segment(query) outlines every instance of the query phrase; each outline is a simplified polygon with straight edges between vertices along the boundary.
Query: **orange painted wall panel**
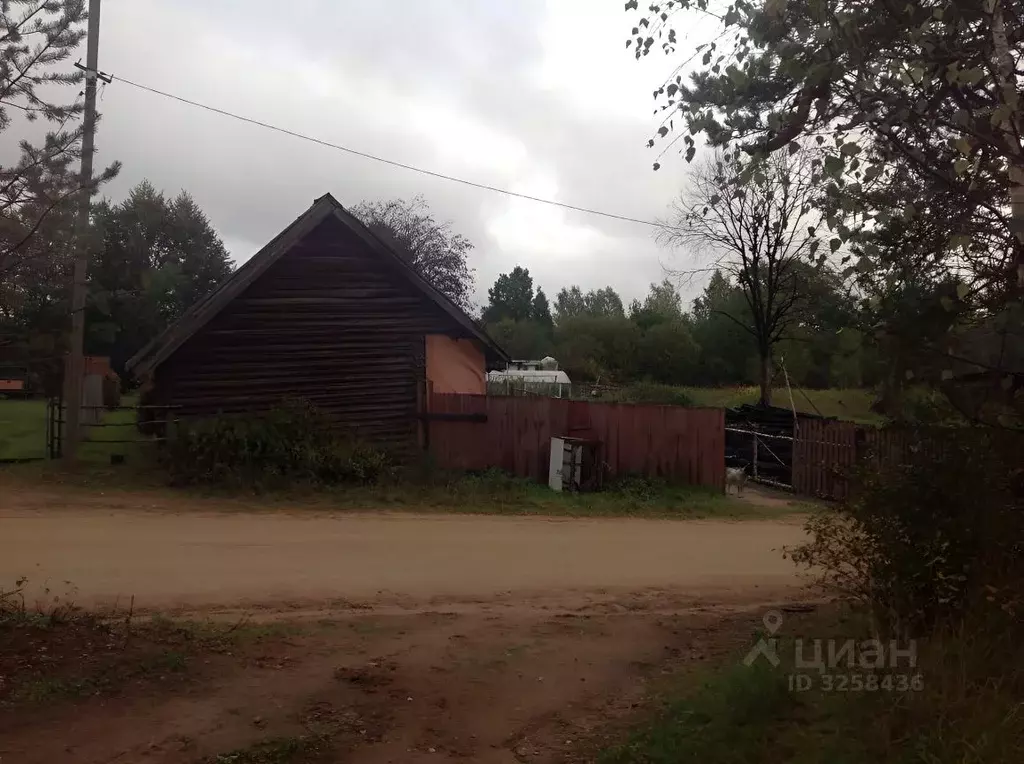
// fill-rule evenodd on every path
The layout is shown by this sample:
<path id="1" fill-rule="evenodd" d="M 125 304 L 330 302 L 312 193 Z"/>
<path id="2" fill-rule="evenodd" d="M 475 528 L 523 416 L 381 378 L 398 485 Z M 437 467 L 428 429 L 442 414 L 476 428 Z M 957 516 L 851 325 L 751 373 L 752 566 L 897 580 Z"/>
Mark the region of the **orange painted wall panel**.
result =
<path id="1" fill-rule="evenodd" d="M 486 366 L 483 350 L 475 340 L 454 339 L 444 335 L 426 335 L 426 374 L 434 393 L 465 394 L 475 394 L 482 395 L 486 393 Z"/>

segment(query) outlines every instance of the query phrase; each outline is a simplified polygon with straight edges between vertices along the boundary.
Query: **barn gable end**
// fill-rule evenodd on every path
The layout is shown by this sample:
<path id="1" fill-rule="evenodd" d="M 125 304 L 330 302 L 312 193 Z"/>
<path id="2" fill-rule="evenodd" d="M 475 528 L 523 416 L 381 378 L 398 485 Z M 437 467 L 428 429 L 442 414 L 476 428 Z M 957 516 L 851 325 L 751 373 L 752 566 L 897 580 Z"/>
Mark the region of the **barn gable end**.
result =
<path id="1" fill-rule="evenodd" d="M 499 352 L 464 314 L 424 284 L 390 249 L 382 254 L 382 243 L 364 227 L 355 228 L 335 201 L 327 196 L 231 277 L 228 283 L 132 360 L 131 365 L 148 376 L 151 402 L 179 406 L 178 414 L 188 416 L 268 410 L 291 397 L 310 401 L 335 421 L 367 439 L 407 442 L 415 436 L 418 398 L 425 375 L 425 335 L 440 334 L 480 342 L 490 356 Z"/>

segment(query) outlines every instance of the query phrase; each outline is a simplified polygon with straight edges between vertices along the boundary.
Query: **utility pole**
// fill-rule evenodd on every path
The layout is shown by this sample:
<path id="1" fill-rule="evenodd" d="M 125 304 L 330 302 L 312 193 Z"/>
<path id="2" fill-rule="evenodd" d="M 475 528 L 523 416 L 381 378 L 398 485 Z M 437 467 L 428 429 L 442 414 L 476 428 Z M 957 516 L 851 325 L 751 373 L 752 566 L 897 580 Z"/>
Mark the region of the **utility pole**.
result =
<path id="1" fill-rule="evenodd" d="M 84 373 L 84 337 L 87 284 L 89 227 L 91 203 L 98 67 L 98 51 L 100 20 L 100 0 L 89 0 L 84 112 L 80 180 L 80 206 L 77 215 L 75 237 L 77 250 L 73 273 L 72 296 L 72 329 L 70 349 L 65 368 L 66 437 L 62 438 L 65 463 L 74 464 L 81 435 L 81 420 Z"/>

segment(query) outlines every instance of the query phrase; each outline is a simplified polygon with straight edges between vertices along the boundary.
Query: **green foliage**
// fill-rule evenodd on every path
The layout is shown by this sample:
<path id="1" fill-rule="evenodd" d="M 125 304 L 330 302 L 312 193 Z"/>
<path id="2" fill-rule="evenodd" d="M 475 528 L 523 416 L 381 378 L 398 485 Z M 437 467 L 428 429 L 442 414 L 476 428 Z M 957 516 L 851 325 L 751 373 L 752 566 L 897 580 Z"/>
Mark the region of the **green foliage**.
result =
<path id="1" fill-rule="evenodd" d="M 296 401 L 261 415 L 226 415 L 180 423 L 178 430 L 169 440 L 163 456 L 174 483 L 184 485 L 248 485 L 258 487 L 272 487 L 294 483 L 363 485 L 378 482 L 389 472 L 389 460 L 384 452 L 345 436 L 324 414 L 308 403 Z"/>
<path id="2" fill-rule="evenodd" d="M 907 381 L 949 379 L 955 359 L 950 349 L 964 323 L 987 321 L 1018 299 L 1024 280 L 1024 229 L 1020 201 L 1024 196 L 1024 156 L 1018 146 L 1024 111 L 1015 56 L 1024 25 L 1018 4 L 996 0 L 890 3 L 841 0 L 835 3 L 772 2 L 760 4 L 727 3 L 716 16 L 723 26 L 714 40 L 699 46 L 700 64 L 689 77 L 677 73 L 653 94 L 667 116 L 651 146 L 661 139 L 693 160 L 701 134 L 743 168 L 737 183 L 744 191 L 755 185 L 768 156 L 815 150 L 816 191 L 810 202 L 821 215 L 820 237 L 829 241 L 830 256 L 861 295 L 862 349 L 842 343 L 828 369 L 829 384 L 856 384 L 858 364 L 861 384 L 881 384 L 880 410 L 896 420 L 905 416 Z M 659 46 L 669 56 L 677 56 L 676 27 L 693 14 L 706 21 L 705 0 L 669 0 L 642 10 L 633 2 L 626 6 L 644 14 L 628 43 L 640 58 Z M 816 352 L 787 346 L 785 355 L 803 369 L 822 368 Z M 974 408 L 974 394 L 944 387 L 962 408 Z M 826 378 L 816 372 L 807 384 L 823 384 Z M 997 371 L 1013 371 L 998 361 Z M 1002 426 L 998 413 L 989 420 Z"/>
<path id="3" fill-rule="evenodd" d="M 573 381 L 598 380 L 606 383 L 614 381 L 620 382 L 630 380 L 635 373 L 635 354 L 640 332 L 636 325 L 624 316 L 584 314 L 560 320 L 556 326 L 554 355 Z"/>
<path id="4" fill-rule="evenodd" d="M 576 384 L 588 382 L 617 385 L 651 382 L 666 385 L 745 385 L 757 379 L 757 352 L 751 333 L 743 324 L 749 320 L 749 308 L 740 287 L 717 269 L 689 312 L 685 311 L 678 291 L 669 279 L 652 285 L 644 301 L 634 300 L 627 316 L 620 311 L 621 301 L 610 288 L 586 293 L 577 286 L 562 289 L 555 304 L 556 320 L 552 331 L 546 329 L 540 289 L 531 308 L 541 317 L 516 321 L 510 318 L 488 324 L 487 332 L 514 357 L 538 359 L 551 354 Z M 814 308 L 794 313 L 789 332 L 778 341 L 779 355 L 785 358 L 792 385 L 803 387 L 856 386 L 875 381 L 869 343 L 856 327 L 862 320 L 857 307 L 832 272 L 798 263 L 793 266 L 804 283 Z M 774 381 L 776 388 L 783 382 L 779 373 Z"/>
<path id="5" fill-rule="evenodd" d="M 748 667 L 740 663 L 744 650 L 728 657 L 725 664 L 710 672 L 682 672 L 656 712 L 639 724 L 626 741 L 604 751 L 598 761 L 607 764 L 668 764 L 678 762 L 720 762 L 728 764 L 821 764 L 875 764 L 879 762 L 945 764 L 992 764 L 1017 760 L 1024 739 L 1024 720 L 1018 710 L 1024 691 L 1024 663 L 1020 641 L 1008 640 L 1005 632 L 992 634 L 983 622 L 971 628 L 944 632 L 917 641 L 917 671 L 924 689 L 917 691 L 824 692 L 817 671 L 808 675 L 819 685 L 803 692 L 790 691 L 787 677 L 802 670 L 793 666 L 796 649 L 792 639 L 866 639 L 871 635 L 862 618 L 843 610 L 824 609 L 807 618 L 786 615 L 778 652 L 782 664 L 774 669 L 762 661 Z"/>
<path id="6" fill-rule="evenodd" d="M 628 742 L 605 752 L 599 760 L 603 764 L 675 764 L 679 762 L 714 762 L 718 764 L 752 764 L 777 760 L 767 758 L 768 751 L 773 749 L 781 728 L 799 708 L 799 697 L 788 691 L 785 675 L 760 665 L 749 668 L 741 665 L 708 679 L 692 696 L 671 700 L 651 722 L 636 732 Z"/>
<path id="7" fill-rule="evenodd" d="M 549 354 L 552 348 L 551 330 L 538 321 L 530 320 L 517 321 L 507 318 L 492 324 L 488 324 L 486 328 L 490 337 L 513 358 L 520 359 L 539 359 Z"/>
<path id="8" fill-rule="evenodd" d="M 684 313 L 681 296 L 673 283 L 665 278 L 661 283 L 650 285 L 650 292 L 642 303 L 638 300 L 634 300 L 630 305 L 629 317 L 642 329 L 646 330 L 658 324 L 683 321 Z"/>
<path id="9" fill-rule="evenodd" d="M 111 357 L 112 366 L 122 377 L 125 362 L 197 301 L 212 293 L 231 272 L 232 265 L 224 245 L 192 198 L 184 192 L 170 200 L 144 180 L 131 191 L 127 199 L 117 206 L 105 201 L 96 206 L 94 220 L 97 236 L 102 243 L 90 266 L 90 299 L 87 314 L 88 337 L 86 352 Z"/>
<path id="10" fill-rule="evenodd" d="M 543 290 L 538 288 L 533 300 L 531 311 L 531 319 L 542 327 L 549 335 L 552 330 L 553 326 L 553 319 L 548 299 Z"/>
<path id="11" fill-rule="evenodd" d="M 3 3 L 0 16 L 0 134 L 12 126 L 14 114 L 29 121 L 52 123 L 53 129 L 34 131 L 38 140 L 7 140 L 8 150 L 0 168 L 0 314 L 0 352 L 28 369 L 33 387 L 52 393 L 59 384 L 62 356 L 66 352 L 69 314 L 68 289 L 75 250 L 74 219 L 81 199 L 79 169 L 83 137 L 81 89 L 85 74 L 70 65 L 86 33 L 86 4 L 80 0 L 13 0 Z M 118 162 L 93 174 L 93 190 L 117 175 Z"/>
<path id="12" fill-rule="evenodd" d="M 632 504 L 651 502 L 663 495 L 668 487 L 667 482 L 659 478 L 650 477 L 639 475 L 630 475 L 619 478 L 606 487 L 609 492 L 622 496 L 625 501 Z"/>
<path id="13" fill-rule="evenodd" d="M 435 507 L 444 511 L 498 514 L 571 516 L 576 517 L 604 516 L 697 517 L 720 516 L 743 517 L 765 514 L 762 509 L 750 503 L 734 502 L 713 489 L 683 485 L 671 485 L 662 479 L 639 476 L 625 476 L 609 481 L 601 491 L 577 493 L 552 491 L 545 485 L 514 476 L 495 468 L 475 473 L 439 470 L 426 463 L 403 475 L 403 480 L 387 485 L 388 507 L 403 506 L 419 511 Z M 360 507 L 377 506 L 381 496 L 356 495 L 351 498 L 353 505 Z M 799 511 L 793 508 L 767 510 L 783 514 Z"/>
<path id="14" fill-rule="evenodd" d="M 694 302 L 692 316 L 693 333 L 694 339 L 699 348 L 699 361 L 692 383 L 698 385 L 720 385 L 750 383 L 756 379 L 756 374 L 752 373 L 752 359 L 756 353 L 751 333 L 744 328 L 742 321 L 747 315 L 747 307 L 741 291 L 727 277 L 722 271 L 716 269 L 702 293 Z"/>
<path id="15" fill-rule="evenodd" d="M 700 350 L 686 321 L 679 319 L 654 324 L 642 332 L 635 350 L 635 376 L 665 384 L 678 383 L 682 381 L 693 380 L 697 375 L 697 367 Z"/>
<path id="16" fill-rule="evenodd" d="M 555 307 L 555 321 L 560 324 L 565 320 L 584 316 L 601 317 L 619 317 L 624 315 L 622 300 L 615 290 L 610 286 L 585 293 L 576 285 L 561 289 L 556 296 Z"/>
<path id="17" fill-rule="evenodd" d="M 747 149 L 754 159 L 800 140 L 815 140 L 829 150 L 822 166 L 827 177 L 822 205 L 860 212 L 861 187 L 884 178 L 889 166 L 904 163 L 926 184 L 945 174 L 953 184 L 962 179 L 986 186 L 992 174 L 1006 174 L 1006 164 L 1022 161 L 1000 136 L 1019 120 L 1022 106 L 1015 80 L 1012 49 L 1024 20 L 1011 3 L 992 1 L 891 4 L 842 0 L 835 4 L 767 2 L 760 6 L 739 2 L 728 4 L 721 13 L 722 35 L 737 40 L 735 45 L 718 47 L 715 42 L 704 44 L 701 65 L 686 84 L 679 74 L 654 93 L 664 108 L 682 113 L 679 127 L 692 135 L 704 133 L 713 144 Z M 706 10 L 706 0 L 676 0 L 652 4 L 629 42 L 638 57 L 649 54 L 657 37 L 665 54 L 676 56 L 675 26 L 683 19 L 674 12 Z M 685 133 L 681 149 L 691 158 L 695 140 Z M 660 136 L 675 143 L 673 125 Z M 830 224 L 844 239 L 850 229 Z M 984 200 L 964 194 L 975 205 Z"/>
<path id="18" fill-rule="evenodd" d="M 533 280 L 528 270 L 517 265 L 509 274 L 500 274 L 494 284 L 488 291 L 489 303 L 483 313 L 484 323 L 491 324 L 504 320 L 523 321 L 532 317 L 534 299 Z"/>
<path id="19" fill-rule="evenodd" d="M 528 496 L 533 486 L 530 482 L 512 475 L 498 468 L 490 468 L 481 472 L 453 476 L 449 475 L 444 484 L 449 491 L 454 502 L 497 496 L 503 497 L 503 501 L 522 501 Z"/>
<path id="20" fill-rule="evenodd" d="M 468 258 L 475 246 L 469 239 L 453 230 L 450 222 L 435 220 L 424 197 L 417 195 L 410 200 L 364 201 L 349 210 L 379 236 L 387 239 L 408 264 L 454 303 L 468 312 L 473 306 L 474 271 L 469 267 Z"/>
<path id="21" fill-rule="evenodd" d="M 812 518 L 808 527 L 813 540 L 792 552 L 796 561 L 820 572 L 823 584 L 873 605 L 881 630 L 914 634 L 990 611 L 1013 615 L 1022 605 L 1018 587 L 1024 579 L 1024 555 L 1020 554 L 1024 531 L 1024 475 L 1019 461 L 1022 445 L 1016 433 L 966 428 L 958 430 L 929 430 L 914 434 L 902 464 L 878 468 L 870 463 L 858 474 L 853 498 L 837 511 L 829 510 Z"/>
<path id="22" fill-rule="evenodd" d="M 823 268 L 827 259 L 823 254 L 809 267 L 819 243 L 811 203 L 819 182 L 809 153 L 779 154 L 766 158 L 754 168 L 748 167 L 721 150 L 703 161 L 690 174 L 688 187 L 672 208 L 672 218 L 659 230 L 659 240 L 673 247 L 682 247 L 694 255 L 710 251 L 716 258 L 716 265 L 731 276 L 743 297 L 744 311 L 725 315 L 750 335 L 757 352 L 761 404 L 770 404 L 774 350 L 780 341 L 803 323 L 801 317 L 810 313 L 812 285 L 816 268 Z"/>
<path id="23" fill-rule="evenodd" d="M 554 314 L 555 321 L 560 324 L 567 319 L 583 315 L 587 310 L 584 294 L 578 286 L 574 285 L 567 288 L 562 288 L 556 295 Z"/>

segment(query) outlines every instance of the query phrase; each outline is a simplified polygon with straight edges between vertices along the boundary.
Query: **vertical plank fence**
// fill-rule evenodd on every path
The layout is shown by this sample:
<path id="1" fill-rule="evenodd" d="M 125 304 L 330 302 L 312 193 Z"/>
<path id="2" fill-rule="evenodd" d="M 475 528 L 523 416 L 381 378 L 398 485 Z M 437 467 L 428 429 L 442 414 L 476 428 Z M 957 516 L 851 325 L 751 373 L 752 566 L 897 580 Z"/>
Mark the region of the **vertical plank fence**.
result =
<path id="1" fill-rule="evenodd" d="M 792 474 L 794 492 L 821 498 L 844 499 L 847 494 L 847 471 L 857 462 L 857 442 L 858 425 L 852 422 L 820 420 L 799 418 L 794 440 Z"/>
<path id="2" fill-rule="evenodd" d="M 428 450 L 440 467 L 481 471 L 494 466 L 522 477 L 546 483 L 551 438 L 564 436 L 595 440 L 602 444 L 601 457 L 610 476 L 643 475 L 676 482 L 724 489 L 724 411 L 720 409 L 693 409 L 681 407 L 588 402 L 551 398 L 431 394 L 427 399 Z"/>
<path id="3" fill-rule="evenodd" d="M 894 428 L 880 429 L 851 422 L 805 419 L 799 418 L 794 442 L 793 469 L 793 489 L 796 493 L 819 498 L 842 500 L 849 496 L 849 472 L 857 464 L 870 460 L 869 464 L 878 467 L 897 465 L 907 461 L 912 451 L 941 454 L 951 433 L 901 430 Z"/>

